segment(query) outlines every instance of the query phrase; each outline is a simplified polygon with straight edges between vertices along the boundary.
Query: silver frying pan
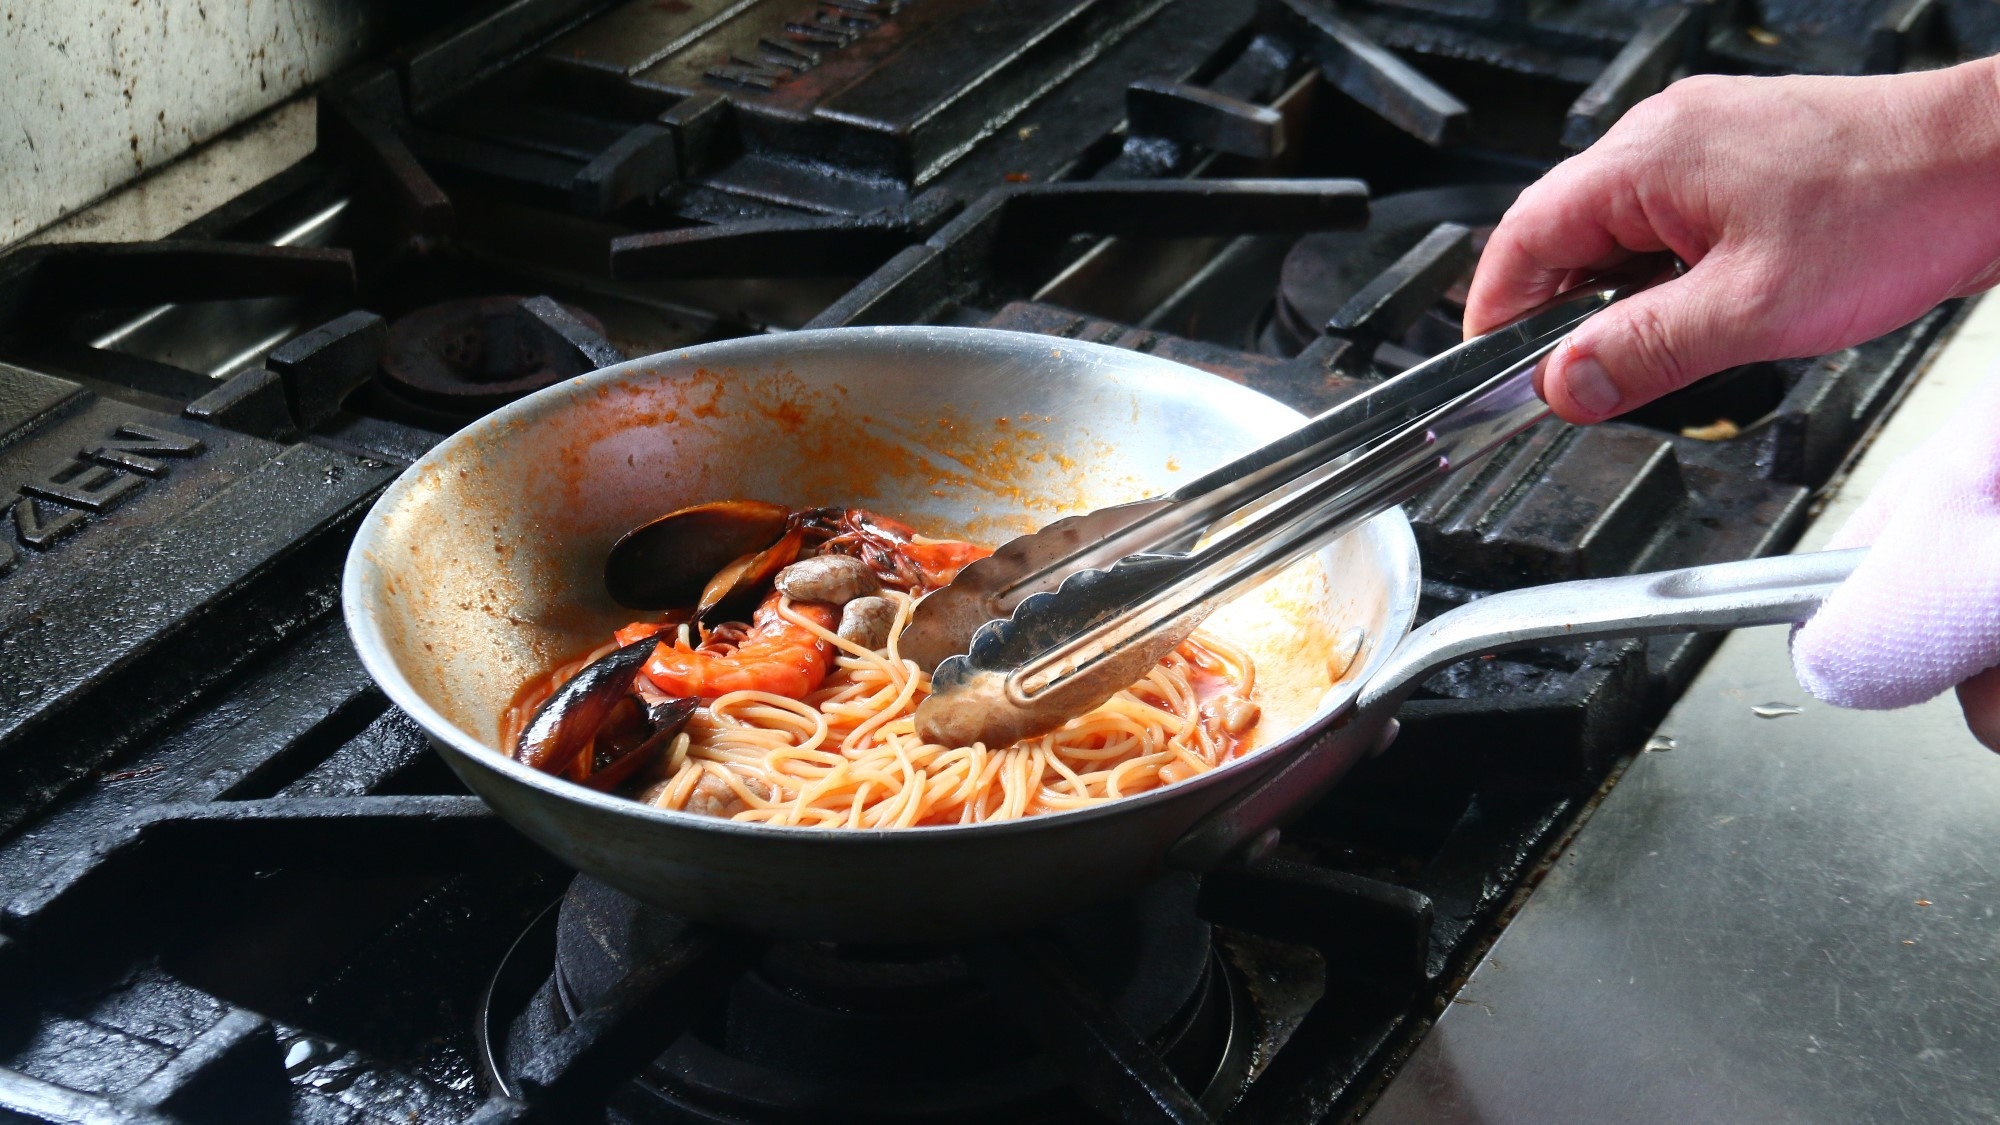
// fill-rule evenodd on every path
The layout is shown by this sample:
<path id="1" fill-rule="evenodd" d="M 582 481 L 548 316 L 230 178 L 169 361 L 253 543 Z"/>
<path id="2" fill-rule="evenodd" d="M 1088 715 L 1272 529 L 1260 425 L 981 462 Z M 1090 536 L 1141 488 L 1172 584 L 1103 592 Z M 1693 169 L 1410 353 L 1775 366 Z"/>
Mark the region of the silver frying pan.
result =
<path id="1" fill-rule="evenodd" d="M 1542 640 L 1726 628 L 1803 619 L 1853 564 L 1852 553 L 1810 555 L 1525 590 L 1486 598 L 1410 632 L 1420 586 L 1416 546 L 1403 514 L 1392 510 L 1289 569 L 1209 622 L 1256 657 L 1264 716 L 1253 752 L 1204 776 L 1098 807 L 1001 823 L 870 832 L 776 827 L 658 809 L 570 784 L 513 761 L 496 746 L 499 717 L 522 681 L 599 642 L 627 616 L 602 591 L 601 564 L 612 542 L 627 529 L 674 508 L 724 497 L 871 507 L 929 532 L 994 542 L 1072 512 L 1160 493 L 1299 424 L 1299 414 L 1239 385 L 1153 356 L 1048 337 L 973 329 L 911 327 L 842 329 L 740 339 L 641 359 L 589 374 L 516 402 L 441 443 L 392 485 L 358 532 L 342 586 L 348 627 L 364 664 L 391 699 L 419 722 L 454 771 L 509 822 L 570 864 L 645 901 L 683 915 L 758 932 L 854 941 L 928 941 L 1023 926 L 1128 892 L 1171 866 L 1206 868 L 1253 848 L 1387 738 L 1395 708 L 1433 667 L 1470 654 Z"/>

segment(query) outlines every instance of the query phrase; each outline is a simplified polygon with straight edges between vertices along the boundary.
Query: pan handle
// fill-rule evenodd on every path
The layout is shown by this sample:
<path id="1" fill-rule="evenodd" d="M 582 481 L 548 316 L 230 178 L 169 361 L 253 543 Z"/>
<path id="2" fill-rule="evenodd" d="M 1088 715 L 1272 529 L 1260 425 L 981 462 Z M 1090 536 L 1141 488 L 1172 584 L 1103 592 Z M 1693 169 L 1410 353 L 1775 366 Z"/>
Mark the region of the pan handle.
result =
<path id="1" fill-rule="evenodd" d="M 1710 631 L 1803 621 L 1852 571 L 1867 551 L 1862 548 L 1772 557 L 1624 577 L 1577 581 L 1504 592 L 1472 601 L 1413 630 L 1361 690 L 1352 709 L 1338 721 L 1333 732 L 1198 821 L 1170 849 L 1168 862 L 1179 869 L 1210 870 L 1313 804 L 1378 739 L 1404 701 L 1438 669 L 1471 656 L 1553 640 L 1576 641 Z"/>

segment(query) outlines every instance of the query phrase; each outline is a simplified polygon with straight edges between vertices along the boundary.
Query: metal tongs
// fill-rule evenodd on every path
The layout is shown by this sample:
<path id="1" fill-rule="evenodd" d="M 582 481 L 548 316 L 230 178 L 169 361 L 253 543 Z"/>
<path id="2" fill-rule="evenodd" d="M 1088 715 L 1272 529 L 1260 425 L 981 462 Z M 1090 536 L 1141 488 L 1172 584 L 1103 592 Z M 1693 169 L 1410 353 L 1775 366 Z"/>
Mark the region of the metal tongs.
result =
<path id="1" fill-rule="evenodd" d="M 1532 386 L 1536 365 L 1587 318 L 1666 275 L 1606 276 L 1569 291 L 1497 331 L 1467 341 L 1314 418 L 1292 433 L 1212 471 L 1173 493 L 1064 519 L 1006 544 L 921 601 L 898 649 L 932 671 L 932 693 L 915 715 L 920 735 L 939 744 L 1002 746 L 1052 729 L 1131 685 L 1181 643 L 1216 606 L 1387 509 L 1406 501 L 1550 415 Z"/>

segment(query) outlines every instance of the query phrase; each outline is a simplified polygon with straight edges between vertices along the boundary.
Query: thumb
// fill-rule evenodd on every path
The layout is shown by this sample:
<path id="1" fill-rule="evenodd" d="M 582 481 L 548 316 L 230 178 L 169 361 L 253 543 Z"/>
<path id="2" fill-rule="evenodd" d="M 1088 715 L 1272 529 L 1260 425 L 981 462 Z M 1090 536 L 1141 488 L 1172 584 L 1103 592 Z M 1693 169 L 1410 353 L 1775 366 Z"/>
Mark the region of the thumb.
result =
<path id="1" fill-rule="evenodd" d="M 1565 420 L 1581 424 L 1598 422 L 1637 407 L 1710 374 L 1763 356 L 1758 321 L 1730 291 L 1740 288 L 1715 284 L 1722 271 L 1711 256 L 1682 276 L 1626 298 L 1588 320 L 1545 361 L 1538 387 L 1553 410 Z"/>

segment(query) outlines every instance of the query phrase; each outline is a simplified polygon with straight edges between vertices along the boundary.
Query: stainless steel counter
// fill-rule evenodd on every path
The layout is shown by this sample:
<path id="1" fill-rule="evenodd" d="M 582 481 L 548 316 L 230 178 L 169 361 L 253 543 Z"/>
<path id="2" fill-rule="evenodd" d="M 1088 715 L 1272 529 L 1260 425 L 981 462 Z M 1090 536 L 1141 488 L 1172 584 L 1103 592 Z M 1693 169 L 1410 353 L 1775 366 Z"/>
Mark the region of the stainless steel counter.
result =
<path id="1" fill-rule="evenodd" d="M 1791 677 L 1784 629 L 1758 629 L 1731 636 L 1660 728 L 1675 748 L 1642 754 L 1588 822 L 1364 1120 L 1368 1125 L 1589 1122 L 1935 1122 L 2000 1120 L 2000 760 L 1971 739 L 1950 696 L 1898 713 L 1843 712 L 1811 701 Z M 2000 300 L 1985 300 L 1923 377 L 1800 545 L 1820 547 L 1891 461 L 1926 436 L 2000 354 Z M 1798 711 L 1764 719 L 1752 709 L 1773 702 Z"/>

